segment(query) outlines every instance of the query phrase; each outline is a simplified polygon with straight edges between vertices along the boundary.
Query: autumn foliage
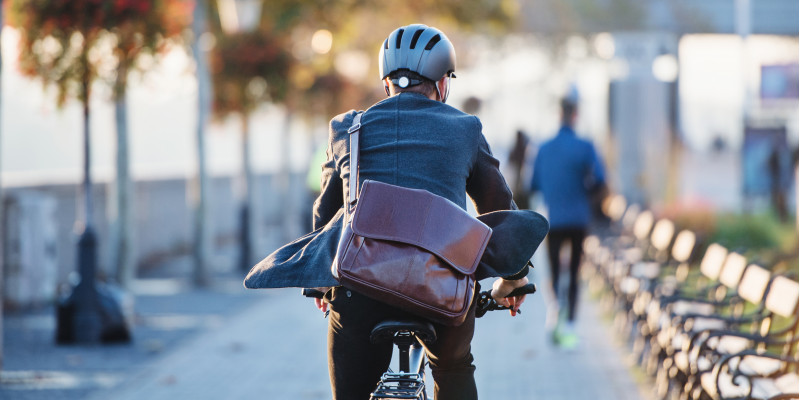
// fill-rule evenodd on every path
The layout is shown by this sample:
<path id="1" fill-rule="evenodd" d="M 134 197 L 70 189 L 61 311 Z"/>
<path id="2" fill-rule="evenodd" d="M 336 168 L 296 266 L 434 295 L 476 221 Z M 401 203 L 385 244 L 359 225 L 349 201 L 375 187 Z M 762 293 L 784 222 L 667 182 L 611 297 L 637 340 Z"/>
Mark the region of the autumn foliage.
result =
<path id="1" fill-rule="evenodd" d="M 211 67 L 215 96 L 213 107 L 216 115 L 224 115 L 232 112 L 249 113 L 260 103 L 266 101 L 279 102 L 283 100 L 289 88 L 288 76 L 293 60 L 291 55 L 285 49 L 285 43 L 279 39 L 260 31 L 220 35 L 211 56 Z"/>
<path id="2" fill-rule="evenodd" d="M 190 21 L 193 2 L 186 0 L 11 0 L 6 2 L 9 23 L 20 30 L 20 68 L 24 74 L 42 79 L 45 84 L 55 84 L 58 89 L 58 102 L 62 105 L 67 97 L 76 97 L 82 101 L 87 101 L 90 83 L 96 78 L 104 78 L 113 82 L 118 92 L 125 81 L 124 76 L 141 53 L 155 53 L 163 49 L 168 39 L 182 34 Z M 116 79 L 120 73 L 123 79 Z"/>

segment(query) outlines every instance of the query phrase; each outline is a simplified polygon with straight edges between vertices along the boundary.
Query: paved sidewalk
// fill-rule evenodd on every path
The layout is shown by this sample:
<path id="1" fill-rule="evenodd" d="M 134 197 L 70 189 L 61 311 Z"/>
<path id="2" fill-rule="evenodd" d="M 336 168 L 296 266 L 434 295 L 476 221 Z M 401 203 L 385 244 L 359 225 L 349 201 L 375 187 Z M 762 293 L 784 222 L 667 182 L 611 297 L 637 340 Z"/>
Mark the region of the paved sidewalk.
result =
<path id="1" fill-rule="evenodd" d="M 189 259 L 174 261 L 156 270 L 147 272 L 147 278 L 136 281 L 134 285 L 133 341 L 129 344 L 109 345 L 55 345 L 54 338 L 56 324 L 54 306 L 38 309 L 5 313 L 3 331 L 4 341 L 3 368 L 0 372 L 0 399 L 50 400 L 55 399 L 70 400 L 85 399 L 100 390 L 117 387 L 184 346 L 189 340 L 208 331 L 223 326 L 242 309 L 259 300 L 264 293 L 242 290 L 240 273 L 221 272 L 215 273 L 212 286 L 202 289 L 196 288 L 184 277 L 191 276 Z"/>
<path id="2" fill-rule="evenodd" d="M 244 398 L 325 400 L 330 398 L 325 355 L 325 336 L 326 322 L 309 301 L 298 296 L 296 289 L 266 291 L 263 297 L 222 326 L 209 330 L 158 362 L 148 366 L 122 385 L 97 393 L 93 400 L 111 399 L 124 400 L 147 399 L 240 399 Z M 543 326 L 545 314 L 543 295 L 537 294 L 528 301 L 522 315 L 512 319 L 506 312 L 498 312 L 479 320 L 474 345 L 474 351 L 478 368 L 476 373 L 481 399 L 562 399 L 625 400 L 644 399 L 624 362 L 624 354 L 609 334 L 610 328 L 598 314 L 594 304 L 584 301 L 578 329 L 583 341 L 579 349 L 570 353 L 549 346 Z"/>
<path id="3" fill-rule="evenodd" d="M 142 280 L 137 300 L 137 325 L 134 344 L 122 346 L 53 346 L 51 336 L 52 316 L 47 314 L 11 323 L 16 333 L 6 333 L 8 350 L 0 393 L 2 399 L 49 399 L 136 400 L 182 399 L 205 400 L 256 398 L 265 399 L 330 399 L 325 351 L 326 321 L 309 300 L 299 296 L 298 289 L 246 291 L 235 276 L 227 276 L 212 289 L 198 290 L 174 280 Z M 545 291 L 529 297 L 520 316 L 512 318 L 505 312 L 491 313 L 478 321 L 474 344 L 479 392 L 482 399 L 615 400 L 649 400 L 633 380 L 624 352 L 610 333 L 610 325 L 598 313 L 596 305 L 589 300 L 582 301 L 577 329 L 583 340 L 578 350 L 567 352 L 551 347 L 544 329 L 545 306 Z M 544 286 L 544 278 L 533 275 L 533 280 Z M 31 339 L 19 338 L 30 332 L 37 333 Z M 19 331 L 19 323 L 26 324 L 27 330 Z"/>

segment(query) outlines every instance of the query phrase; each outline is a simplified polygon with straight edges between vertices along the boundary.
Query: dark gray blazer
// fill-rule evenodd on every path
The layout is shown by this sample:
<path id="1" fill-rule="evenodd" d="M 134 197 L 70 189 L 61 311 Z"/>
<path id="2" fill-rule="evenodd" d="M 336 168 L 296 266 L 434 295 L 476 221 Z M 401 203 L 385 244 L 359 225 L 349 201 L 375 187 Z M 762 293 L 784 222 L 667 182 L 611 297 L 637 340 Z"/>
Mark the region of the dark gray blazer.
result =
<path id="1" fill-rule="evenodd" d="M 540 214 L 525 210 L 516 210 L 512 195 L 499 169 L 499 161 L 493 157 L 483 134 L 480 119 L 416 93 L 402 93 L 377 103 L 363 113 L 360 139 L 359 184 L 368 179 L 410 188 L 423 189 L 443 197 L 466 209 L 466 194 L 472 199 L 481 219 L 493 229 L 492 237 L 476 273 L 477 280 L 494 276 L 521 277 L 527 274 L 526 263 L 547 233 L 548 223 Z M 245 286 L 253 288 L 280 287 L 317 287 L 338 285 L 330 272 L 343 221 L 343 206 L 349 194 L 350 164 L 350 150 L 348 130 L 357 111 L 351 111 L 335 117 L 331 122 L 327 161 L 323 164 L 321 193 L 314 205 L 314 232 L 279 249 L 253 268 L 245 281 Z"/>

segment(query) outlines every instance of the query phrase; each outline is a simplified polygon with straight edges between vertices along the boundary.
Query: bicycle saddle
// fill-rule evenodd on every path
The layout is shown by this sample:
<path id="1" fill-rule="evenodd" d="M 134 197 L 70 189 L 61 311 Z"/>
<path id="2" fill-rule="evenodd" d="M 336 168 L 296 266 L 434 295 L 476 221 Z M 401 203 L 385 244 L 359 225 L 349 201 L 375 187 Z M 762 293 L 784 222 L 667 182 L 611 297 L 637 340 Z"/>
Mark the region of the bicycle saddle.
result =
<path id="1" fill-rule="evenodd" d="M 422 320 L 386 320 L 377 324 L 373 329 L 370 336 L 370 342 L 375 343 L 391 340 L 398 331 L 406 331 L 412 333 L 421 340 L 426 343 L 432 343 L 436 341 L 436 333 L 433 325 L 429 322 Z"/>

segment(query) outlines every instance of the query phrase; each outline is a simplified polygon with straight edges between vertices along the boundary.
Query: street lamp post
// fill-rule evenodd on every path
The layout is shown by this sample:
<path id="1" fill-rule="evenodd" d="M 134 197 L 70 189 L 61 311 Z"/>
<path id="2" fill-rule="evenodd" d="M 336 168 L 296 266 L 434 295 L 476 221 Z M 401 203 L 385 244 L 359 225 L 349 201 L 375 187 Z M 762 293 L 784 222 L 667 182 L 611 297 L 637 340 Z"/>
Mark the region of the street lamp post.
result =
<path id="1" fill-rule="evenodd" d="M 92 220 L 93 210 L 90 143 L 89 120 L 89 106 L 88 99 L 83 103 L 84 128 L 83 133 L 84 147 L 82 188 L 84 205 L 84 219 L 78 243 L 77 263 L 80 280 L 68 297 L 59 302 L 57 310 L 56 342 L 60 344 L 107 342 L 130 342 L 131 336 L 119 304 L 110 293 L 99 286 L 96 281 L 97 259 L 97 236 L 94 230 Z M 84 90 L 88 93 L 88 80 L 85 75 L 83 80 Z"/>
<path id="2" fill-rule="evenodd" d="M 239 187 L 240 205 L 239 217 L 240 257 L 238 264 L 241 269 L 246 271 L 251 267 L 252 257 L 253 226 L 252 221 L 252 184 L 253 180 L 250 162 L 249 145 L 250 128 L 248 111 L 242 109 L 242 140 L 241 144 L 242 162 L 242 174 Z M 218 6 L 222 28 L 228 35 L 251 32 L 259 26 L 262 3 L 262 0 L 218 0 Z M 244 90 L 245 96 L 248 91 Z"/>

